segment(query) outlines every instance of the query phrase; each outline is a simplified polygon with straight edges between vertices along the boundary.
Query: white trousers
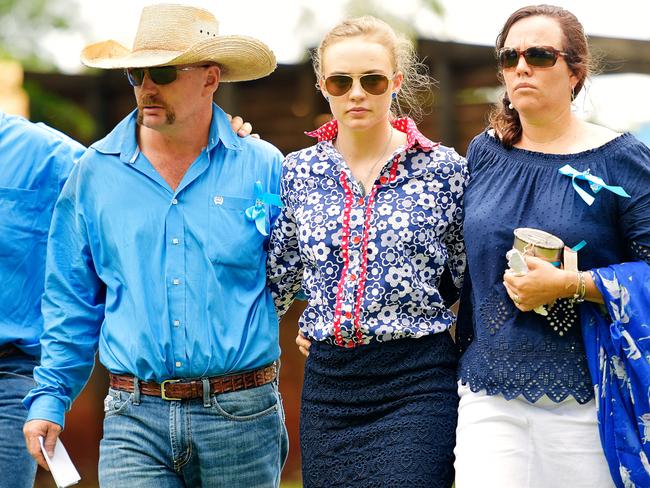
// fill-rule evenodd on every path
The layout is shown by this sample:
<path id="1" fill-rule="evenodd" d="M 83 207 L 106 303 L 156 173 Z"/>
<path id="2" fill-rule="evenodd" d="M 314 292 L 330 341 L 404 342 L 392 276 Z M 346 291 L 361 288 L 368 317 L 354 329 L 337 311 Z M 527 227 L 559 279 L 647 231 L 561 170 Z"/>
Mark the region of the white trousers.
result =
<path id="1" fill-rule="evenodd" d="M 560 403 L 555 403 L 545 396 L 533 404 L 520 397 L 512 400 L 506 400 L 502 395 L 488 395 L 483 391 L 472 393 L 470 387 L 459 384 L 460 403 L 455 454 L 456 488 L 612 488 L 613 484 L 600 442 L 594 400 L 582 406 L 572 396 Z"/>

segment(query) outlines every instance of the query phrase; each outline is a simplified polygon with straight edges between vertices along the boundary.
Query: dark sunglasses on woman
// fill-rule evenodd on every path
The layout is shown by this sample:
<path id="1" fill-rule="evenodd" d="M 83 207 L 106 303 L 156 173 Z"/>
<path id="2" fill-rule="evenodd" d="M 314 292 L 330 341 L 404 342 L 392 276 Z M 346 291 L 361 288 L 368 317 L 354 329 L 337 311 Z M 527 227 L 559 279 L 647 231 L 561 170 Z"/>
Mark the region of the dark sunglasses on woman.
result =
<path id="1" fill-rule="evenodd" d="M 520 56 L 523 56 L 527 64 L 534 67 L 551 67 L 555 65 L 559 56 L 567 56 L 566 52 L 560 51 L 550 46 L 533 46 L 523 50 L 507 47 L 501 48 L 498 52 L 498 63 L 501 69 L 513 68 L 517 66 Z"/>
<path id="2" fill-rule="evenodd" d="M 190 66 L 186 67 L 170 66 L 165 66 L 145 68 L 127 68 L 125 71 L 130 84 L 135 87 L 142 85 L 146 73 L 148 73 L 151 81 L 158 85 L 164 85 L 169 84 L 176 80 L 178 71 L 186 71 L 208 67 L 210 65 L 203 65 L 199 66 Z"/>
<path id="3" fill-rule="evenodd" d="M 332 75 L 325 78 L 325 88 L 329 95 L 334 96 L 341 96 L 347 93 L 352 87 L 355 78 L 359 78 L 362 89 L 369 94 L 374 95 L 382 95 L 387 91 L 390 80 L 386 75 L 380 74 L 372 74 L 352 75 L 342 74 L 340 75 Z"/>

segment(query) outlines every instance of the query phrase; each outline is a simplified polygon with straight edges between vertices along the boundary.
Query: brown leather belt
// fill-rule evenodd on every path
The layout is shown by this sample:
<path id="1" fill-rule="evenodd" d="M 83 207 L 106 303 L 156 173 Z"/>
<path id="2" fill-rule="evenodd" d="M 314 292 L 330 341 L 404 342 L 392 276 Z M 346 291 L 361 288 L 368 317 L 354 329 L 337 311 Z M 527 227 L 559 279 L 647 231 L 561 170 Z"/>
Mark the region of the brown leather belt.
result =
<path id="1" fill-rule="evenodd" d="M 210 386 L 210 395 L 218 394 L 254 388 L 270 383 L 276 379 L 278 372 L 278 364 L 276 362 L 256 370 L 229 375 L 211 377 L 206 378 Z M 203 379 L 188 380 L 170 379 L 160 383 L 140 381 L 139 386 L 140 394 L 151 396 L 158 396 L 166 400 L 183 400 L 203 397 Z M 134 392 L 134 376 L 114 374 L 110 373 L 110 388 L 130 392 Z"/>

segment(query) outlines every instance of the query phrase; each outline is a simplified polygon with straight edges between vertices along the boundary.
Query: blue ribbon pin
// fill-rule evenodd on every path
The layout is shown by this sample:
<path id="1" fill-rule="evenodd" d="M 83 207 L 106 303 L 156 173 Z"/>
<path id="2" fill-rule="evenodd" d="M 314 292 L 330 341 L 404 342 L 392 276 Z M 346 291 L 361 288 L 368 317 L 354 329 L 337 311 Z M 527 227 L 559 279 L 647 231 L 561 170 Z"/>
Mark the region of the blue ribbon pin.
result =
<path id="1" fill-rule="evenodd" d="M 596 194 L 602 189 L 606 189 L 619 196 L 630 198 L 630 196 L 622 187 L 607 185 L 599 176 L 591 175 L 589 169 L 583 172 L 577 171 L 571 165 L 567 164 L 558 170 L 561 174 L 572 178 L 572 184 L 574 189 L 587 205 L 591 206 L 596 198 L 578 186 L 576 179 L 587 181 L 592 192 Z"/>
<path id="2" fill-rule="evenodd" d="M 274 205 L 281 208 L 283 204 L 279 195 L 266 192 L 263 191 L 261 181 L 257 181 L 255 185 L 256 204 L 246 209 L 245 214 L 248 220 L 255 222 L 257 230 L 264 236 L 269 236 L 269 226 L 265 204 Z"/>

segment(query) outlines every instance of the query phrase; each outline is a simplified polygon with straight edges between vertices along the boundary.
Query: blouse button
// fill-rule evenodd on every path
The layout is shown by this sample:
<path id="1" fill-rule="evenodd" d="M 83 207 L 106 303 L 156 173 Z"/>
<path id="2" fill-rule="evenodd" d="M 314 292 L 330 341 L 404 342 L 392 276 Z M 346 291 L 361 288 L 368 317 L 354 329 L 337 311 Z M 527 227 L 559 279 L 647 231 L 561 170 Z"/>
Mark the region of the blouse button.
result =
<path id="1" fill-rule="evenodd" d="M 345 316 L 347 319 L 351 319 L 352 315 L 351 312 L 347 312 L 346 311 Z"/>
<path id="2" fill-rule="evenodd" d="M 388 182 L 388 178 L 384 176 L 383 175 L 380 179 L 380 183 L 383 185 L 387 183 Z"/>
<path id="3" fill-rule="evenodd" d="M 363 206 L 365 202 L 363 198 L 360 198 L 358 201 L 358 205 L 361 206 Z"/>
<path id="4" fill-rule="evenodd" d="M 356 274 L 351 274 L 350 276 L 350 280 L 352 281 L 356 281 L 357 277 Z"/>
<path id="5" fill-rule="evenodd" d="M 359 244 L 361 240 L 362 239 L 358 236 L 354 236 L 352 240 L 354 244 Z"/>

